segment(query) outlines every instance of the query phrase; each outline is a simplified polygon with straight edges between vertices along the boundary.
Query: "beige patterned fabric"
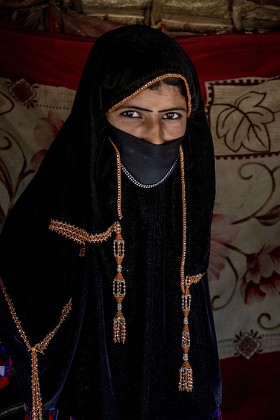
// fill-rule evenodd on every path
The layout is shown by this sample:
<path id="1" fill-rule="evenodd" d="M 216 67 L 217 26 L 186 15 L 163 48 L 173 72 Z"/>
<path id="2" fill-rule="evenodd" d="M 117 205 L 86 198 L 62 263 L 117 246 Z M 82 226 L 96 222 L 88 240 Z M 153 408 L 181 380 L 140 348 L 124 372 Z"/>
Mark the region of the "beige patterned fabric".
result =
<path id="1" fill-rule="evenodd" d="M 280 91 L 280 78 L 272 79 L 253 79 L 227 80 L 207 83 L 207 101 L 206 105 L 214 141 L 216 161 L 217 194 L 212 229 L 212 241 L 209 277 L 219 345 L 220 357 L 224 358 L 241 355 L 249 359 L 254 353 L 280 351 L 280 154 L 280 96 L 275 93 Z"/>
<path id="2" fill-rule="evenodd" d="M 23 79 L 13 83 L 9 79 L 0 78 L 0 228 L 9 210 L 34 175 L 53 139 L 69 114 L 72 104 L 75 92 L 65 88 L 37 85 L 31 85 Z"/>

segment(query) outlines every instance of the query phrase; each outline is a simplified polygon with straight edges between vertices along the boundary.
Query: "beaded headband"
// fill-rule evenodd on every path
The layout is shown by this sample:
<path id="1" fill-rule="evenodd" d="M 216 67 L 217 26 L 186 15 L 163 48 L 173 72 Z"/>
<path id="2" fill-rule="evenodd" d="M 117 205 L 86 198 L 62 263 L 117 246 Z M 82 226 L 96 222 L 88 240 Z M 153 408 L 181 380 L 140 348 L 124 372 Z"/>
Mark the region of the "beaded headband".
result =
<path id="1" fill-rule="evenodd" d="M 189 86 L 185 77 L 180 74 L 174 73 L 168 73 L 163 75 L 162 75 L 155 78 L 142 86 L 130 95 L 125 98 L 110 108 L 107 113 L 107 117 L 113 112 L 121 106 L 152 85 L 167 78 L 177 78 L 183 80 L 184 82 L 187 94 L 187 117 L 189 117 L 191 113 L 191 96 Z"/>

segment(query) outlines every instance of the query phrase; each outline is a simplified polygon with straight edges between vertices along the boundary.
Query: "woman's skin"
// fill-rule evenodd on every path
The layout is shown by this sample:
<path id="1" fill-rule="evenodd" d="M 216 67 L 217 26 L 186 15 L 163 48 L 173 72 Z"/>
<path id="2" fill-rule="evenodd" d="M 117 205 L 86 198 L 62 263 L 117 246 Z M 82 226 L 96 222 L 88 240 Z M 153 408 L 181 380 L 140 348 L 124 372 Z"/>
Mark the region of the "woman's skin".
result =
<path id="1" fill-rule="evenodd" d="M 178 87 L 161 83 L 159 87 L 155 89 L 146 89 L 138 94 L 108 115 L 108 121 L 117 128 L 153 144 L 160 144 L 177 139 L 183 136 L 186 130 L 187 114 L 186 98 L 180 92 Z"/>

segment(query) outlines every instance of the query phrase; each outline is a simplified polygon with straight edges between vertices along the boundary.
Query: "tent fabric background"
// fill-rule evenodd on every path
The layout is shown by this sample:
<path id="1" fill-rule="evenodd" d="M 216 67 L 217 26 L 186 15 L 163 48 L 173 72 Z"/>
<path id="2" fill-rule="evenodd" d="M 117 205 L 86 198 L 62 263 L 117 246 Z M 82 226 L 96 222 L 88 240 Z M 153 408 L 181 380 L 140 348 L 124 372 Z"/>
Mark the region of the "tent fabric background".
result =
<path id="1" fill-rule="evenodd" d="M 223 383 L 223 420 L 265 420 L 280 420 L 279 386 L 280 374 L 280 161 L 280 96 L 280 32 L 271 33 L 250 35 L 211 35 L 177 39 L 192 59 L 198 71 L 207 114 L 213 135 L 216 159 L 217 193 L 213 222 L 209 279 L 220 354 Z M 55 135 L 69 114 L 82 69 L 94 39 L 62 35 L 54 35 L 1 23 L 0 36 L 1 63 L 0 68 L 0 227 L 2 226 L 8 211 L 35 173 Z"/>

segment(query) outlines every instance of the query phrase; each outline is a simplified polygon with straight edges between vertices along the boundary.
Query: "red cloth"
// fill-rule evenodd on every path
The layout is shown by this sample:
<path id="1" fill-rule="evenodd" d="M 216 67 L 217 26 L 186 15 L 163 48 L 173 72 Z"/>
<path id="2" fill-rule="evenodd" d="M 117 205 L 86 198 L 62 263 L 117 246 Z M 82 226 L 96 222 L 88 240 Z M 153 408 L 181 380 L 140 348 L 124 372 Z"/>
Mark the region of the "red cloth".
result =
<path id="1" fill-rule="evenodd" d="M 221 367 L 223 383 L 223 394 L 222 415 L 223 420 L 280 420 L 280 400 L 279 395 L 280 373 L 280 352 L 275 352 L 262 355 L 254 355 L 250 360 L 240 357 L 221 360 Z"/>
<path id="2" fill-rule="evenodd" d="M 62 86 L 76 90 L 87 55 L 95 40 L 91 38 L 63 35 L 53 35 L 38 31 L 27 31 L 20 27 L 1 22 L 0 36 L 1 54 L 0 76 L 16 80 L 23 77 L 30 83 L 35 82 L 55 86 Z M 280 32 L 248 35 L 231 34 L 202 36 L 186 38 L 177 38 L 178 43 L 184 48 L 193 61 L 199 75 L 203 95 L 205 99 L 205 81 L 214 80 L 220 80 L 247 76 L 270 77 L 279 75 L 280 67 Z"/>
<path id="3" fill-rule="evenodd" d="M 0 377 L 0 390 L 5 387 L 9 384 L 9 380 L 7 376 L 3 376 L 5 377 Z"/>

